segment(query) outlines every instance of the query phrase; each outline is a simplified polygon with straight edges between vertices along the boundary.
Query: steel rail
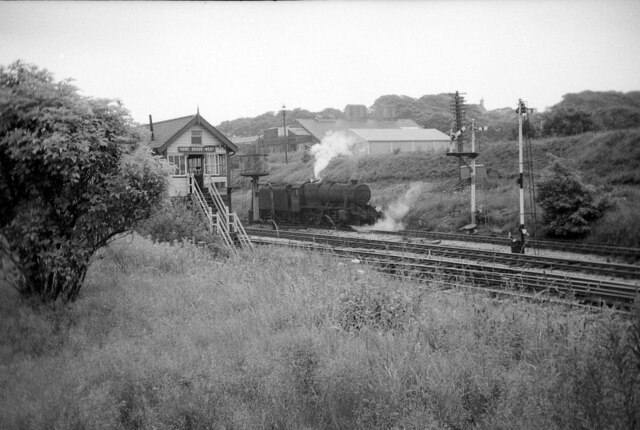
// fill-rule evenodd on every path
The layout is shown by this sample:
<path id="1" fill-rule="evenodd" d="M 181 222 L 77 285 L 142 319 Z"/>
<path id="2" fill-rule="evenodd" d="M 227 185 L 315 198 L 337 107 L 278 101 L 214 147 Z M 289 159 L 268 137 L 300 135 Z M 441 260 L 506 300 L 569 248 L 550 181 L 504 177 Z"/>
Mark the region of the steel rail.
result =
<path id="1" fill-rule="evenodd" d="M 640 260 L 640 248 L 616 246 L 612 245 L 584 243 L 565 240 L 541 240 L 531 239 L 527 241 L 527 249 L 544 249 L 584 254 L 589 254 L 623 258 L 631 260 Z M 401 236 L 405 238 L 425 238 L 456 241 L 486 243 L 504 246 L 509 250 L 511 246 L 510 238 L 485 235 L 477 235 L 417 230 L 385 231 L 383 230 L 371 230 L 371 233 Z M 297 224 L 280 224 L 281 230 L 290 229 L 300 230 L 301 226 Z M 314 228 L 323 228 L 321 225 Z M 325 228 L 328 231 L 333 229 Z"/>
<path id="2" fill-rule="evenodd" d="M 267 236 L 277 236 L 283 238 L 306 240 L 321 243 L 376 249 L 384 249 L 411 253 L 436 255 L 449 258 L 466 259 L 516 266 L 523 268 L 535 268 L 574 271 L 631 279 L 640 279 L 640 266 L 636 265 L 583 261 L 523 254 L 518 254 L 433 244 L 398 242 L 386 240 L 357 238 L 348 236 L 338 236 L 317 234 L 313 233 L 284 231 L 276 232 L 269 230 L 251 229 L 252 234 Z"/>
<path id="3" fill-rule="evenodd" d="M 573 274 L 563 274 L 531 269 L 519 269 L 490 264 L 484 264 L 444 259 L 432 256 L 423 256 L 400 254 L 389 251 L 342 247 L 337 247 L 333 245 L 287 239 L 285 241 L 266 237 L 254 237 L 254 242 L 297 247 L 319 251 L 330 252 L 336 255 L 356 257 L 363 262 L 373 265 L 383 272 L 395 275 L 399 274 L 418 279 L 452 279 L 461 280 L 474 286 L 495 288 L 499 287 L 509 291 L 519 290 L 553 294 L 564 298 L 584 300 L 591 303 L 621 305 L 627 305 L 635 300 L 640 292 L 640 286 L 636 283 L 608 280 L 599 280 Z"/>
<path id="4" fill-rule="evenodd" d="M 623 257 L 637 260 L 640 259 L 640 248 L 612 246 L 612 245 L 593 244 L 564 241 L 549 241 L 532 239 L 527 241 L 527 248 L 547 249 L 561 251 L 609 256 Z M 494 244 L 504 246 L 510 249 L 511 243 L 509 238 L 484 235 L 475 235 L 437 232 L 417 230 L 405 230 L 394 232 L 375 230 L 375 233 L 382 234 L 397 235 L 405 237 L 417 237 L 456 241 L 478 242 Z"/>

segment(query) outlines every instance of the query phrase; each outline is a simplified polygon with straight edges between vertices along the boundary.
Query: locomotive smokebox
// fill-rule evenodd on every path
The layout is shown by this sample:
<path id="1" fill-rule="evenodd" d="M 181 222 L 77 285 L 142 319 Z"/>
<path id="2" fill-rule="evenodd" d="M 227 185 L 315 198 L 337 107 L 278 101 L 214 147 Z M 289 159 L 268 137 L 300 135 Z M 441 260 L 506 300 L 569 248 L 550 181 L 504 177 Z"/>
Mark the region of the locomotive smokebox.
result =
<path id="1" fill-rule="evenodd" d="M 363 206 L 367 205 L 371 198 L 371 191 L 368 186 L 363 184 L 359 184 L 354 186 L 353 195 L 354 202 L 359 205 Z"/>

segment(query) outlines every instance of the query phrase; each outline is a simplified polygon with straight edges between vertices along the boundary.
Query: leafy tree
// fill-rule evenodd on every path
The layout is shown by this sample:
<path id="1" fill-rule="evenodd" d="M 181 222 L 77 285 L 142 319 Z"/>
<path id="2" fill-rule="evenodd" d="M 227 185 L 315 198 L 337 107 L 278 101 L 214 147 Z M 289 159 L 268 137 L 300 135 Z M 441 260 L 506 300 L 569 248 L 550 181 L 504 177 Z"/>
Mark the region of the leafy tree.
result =
<path id="1" fill-rule="evenodd" d="M 0 251 L 3 257 L 11 260 L 21 275 L 15 286 L 23 296 L 37 297 L 44 301 L 71 301 L 78 297 L 92 254 L 116 235 L 130 230 L 138 221 L 146 218 L 163 198 L 167 182 L 167 164 L 158 157 L 152 156 L 148 148 L 140 144 L 141 138 L 132 126 L 131 118 L 119 102 L 80 96 L 68 80 L 56 82 L 48 71 L 16 61 L 6 68 L 0 65 Z"/>
<path id="2" fill-rule="evenodd" d="M 524 138 L 528 138 L 533 139 L 537 136 L 537 132 L 535 123 L 530 120 L 529 116 L 526 116 L 523 121 L 522 128 L 522 133 Z M 512 139 L 515 140 L 519 139 L 519 134 L 518 125 L 516 124 L 512 129 Z"/>
<path id="3" fill-rule="evenodd" d="M 592 186 L 584 183 L 579 173 L 570 166 L 566 160 L 556 157 L 549 168 L 550 174 L 542 178 L 538 185 L 536 200 L 544 211 L 543 220 L 547 233 L 553 236 L 563 236 L 576 237 L 583 236 L 590 231 L 589 223 L 599 218 L 602 214 L 607 204 L 605 199 L 596 195 L 596 189 Z"/>
<path id="4" fill-rule="evenodd" d="M 602 129 L 609 130 L 623 129 L 640 127 L 640 108 L 623 106 L 617 106 L 615 107 L 598 109 L 593 114 L 597 122 Z"/>
<path id="5" fill-rule="evenodd" d="M 543 127 L 543 134 L 546 136 L 567 136 L 579 134 L 590 131 L 596 131 L 597 127 L 592 118 L 590 113 L 580 109 L 570 107 L 568 108 L 557 108 L 545 115 L 545 121 Z"/>

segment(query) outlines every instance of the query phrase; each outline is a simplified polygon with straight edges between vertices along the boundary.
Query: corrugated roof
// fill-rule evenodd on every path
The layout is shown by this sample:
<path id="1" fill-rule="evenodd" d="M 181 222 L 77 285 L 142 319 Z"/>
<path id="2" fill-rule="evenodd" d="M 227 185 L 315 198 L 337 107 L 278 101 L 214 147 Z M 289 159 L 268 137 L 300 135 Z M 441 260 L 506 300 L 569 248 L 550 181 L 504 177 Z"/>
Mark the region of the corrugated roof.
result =
<path id="1" fill-rule="evenodd" d="M 300 127 L 287 127 L 288 129 L 289 134 L 295 135 L 298 136 L 309 136 L 309 133 L 304 129 Z"/>
<path id="2" fill-rule="evenodd" d="M 350 129 L 351 132 L 367 141 L 449 141 L 449 136 L 435 129 L 424 129 L 402 128 L 400 129 Z"/>
<path id="3" fill-rule="evenodd" d="M 252 136 L 248 137 L 235 137 L 231 138 L 231 140 L 235 145 L 240 144 L 253 143 L 257 141 L 259 137 L 260 136 Z"/>
<path id="4" fill-rule="evenodd" d="M 323 120 L 319 121 L 315 119 L 297 119 L 298 123 L 320 142 L 329 131 L 346 131 L 350 129 L 398 129 L 408 127 L 415 127 L 420 129 L 419 125 L 410 119 L 406 119 L 394 121 L 390 121 L 370 119 L 363 121 L 350 121 L 341 119 L 335 120 Z"/>

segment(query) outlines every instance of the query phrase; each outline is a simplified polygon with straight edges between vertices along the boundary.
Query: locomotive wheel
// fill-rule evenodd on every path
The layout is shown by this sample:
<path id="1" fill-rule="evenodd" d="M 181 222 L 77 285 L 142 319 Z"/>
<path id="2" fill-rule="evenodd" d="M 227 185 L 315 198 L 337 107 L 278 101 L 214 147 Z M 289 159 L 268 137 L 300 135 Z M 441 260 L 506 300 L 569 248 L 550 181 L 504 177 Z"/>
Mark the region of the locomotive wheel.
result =
<path id="1" fill-rule="evenodd" d="M 319 225 L 321 224 L 323 220 L 324 212 L 323 210 L 318 210 L 313 213 L 313 222 L 315 225 Z"/>

